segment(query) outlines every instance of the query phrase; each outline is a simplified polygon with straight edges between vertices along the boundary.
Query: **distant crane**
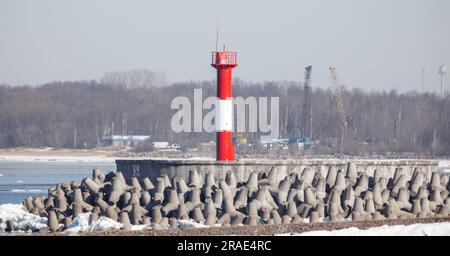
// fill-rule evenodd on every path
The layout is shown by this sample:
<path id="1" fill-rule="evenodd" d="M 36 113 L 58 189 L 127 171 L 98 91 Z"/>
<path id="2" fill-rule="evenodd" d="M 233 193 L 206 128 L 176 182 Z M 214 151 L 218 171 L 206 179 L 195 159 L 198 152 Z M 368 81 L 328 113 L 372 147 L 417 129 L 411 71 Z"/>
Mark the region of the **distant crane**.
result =
<path id="1" fill-rule="evenodd" d="M 302 113 L 301 119 L 300 132 L 303 137 L 307 137 L 311 138 L 312 136 L 312 114 L 311 93 L 311 78 L 312 66 L 307 66 L 305 69 L 304 90 L 304 97 Z"/>
<path id="2" fill-rule="evenodd" d="M 347 122 L 345 108 L 343 102 L 341 93 L 342 89 L 342 85 L 339 82 L 337 76 L 336 67 L 332 66 L 331 68 L 330 66 L 331 76 L 331 81 L 335 91 L 334 93 L 337 110 L 339 116 L 340 122 L 340 129 L 341 131 L 340 142 L 338 146 L 338 151 L 341 152 L 345 146 L 346 137 L 347 131 Z"/>

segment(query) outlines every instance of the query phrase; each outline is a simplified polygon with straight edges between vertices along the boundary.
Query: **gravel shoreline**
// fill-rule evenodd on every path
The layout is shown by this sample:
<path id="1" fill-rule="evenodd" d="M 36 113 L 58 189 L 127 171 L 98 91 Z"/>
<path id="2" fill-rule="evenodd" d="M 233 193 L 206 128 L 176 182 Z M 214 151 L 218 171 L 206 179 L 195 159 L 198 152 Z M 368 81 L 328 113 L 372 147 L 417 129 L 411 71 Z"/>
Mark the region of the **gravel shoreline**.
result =
<path id="1" fill-rule="evenodd" d="M 333 223 L 329 222 L 315 223 L 291 224 L 266 225 L 254 226 L 233 226 L 221 227 L 199 228 L 164 230 L 153 230 L 131 231 L 116 230 L 108 231 L 85 232 L 81 232 L 77 234 L 59 233 L 44 233 L 42 232 L 29 235 L 44 236 L 65 236 L 69 235 L 90 236 L 236 236 L 271 236 L 277 234 L 296 234 L 305 232 L 314 231 L 325 230 L 329 231 L 355 227 L 359 229 L 367 229 L 387 225 L 391 226 L 396 225 L 426 224 L 431 223 L 450 222 L 450 217 L 445 218 L 430 218 L 394 220 L 364 221 L 355 221 L 337 222 Z"/>

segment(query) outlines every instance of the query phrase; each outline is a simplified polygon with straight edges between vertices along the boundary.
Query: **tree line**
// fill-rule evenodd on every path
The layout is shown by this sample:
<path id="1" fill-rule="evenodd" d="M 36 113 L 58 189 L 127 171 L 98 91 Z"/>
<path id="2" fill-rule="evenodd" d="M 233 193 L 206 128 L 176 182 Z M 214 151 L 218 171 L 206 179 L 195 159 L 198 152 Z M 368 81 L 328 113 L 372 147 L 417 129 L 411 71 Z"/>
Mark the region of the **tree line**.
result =
<path id="1" fill-rule="evenodd" d="M 117 75 L 109 74 L 107 78 L 99 81 L 54 82 L 38 86 L 16 86 L 0 85 L 0 148 L 25 146 L 31 147 L 90 148 L 101 145 L 103 135 L 115 134 L 122 135 L 136 134 L 151 135 L 153 141 L 166 141 L 192 147 L 199 143 L 214 140 L 215 133 L 174 133 L 170 127 L 172 117 L 177 111 L 170 108 L 171 100 L 179 95 L 193 99 L 193 88 L 203 88 L 203 97 L 216 95 L 216 81 L 186 82 L 168 84 L 161 78 L 154 80 L 164 86 L 132 86 L 128 83 L 124 86 L 117 86 L 120 81 Z M 369 152 L 427 152 L 442 155 L 448 155 L 450 151 L 450 99 L 448 95 L 443 98 L 436 94 L 411 92 L 399 93 L 395 91 L 365 92 L 360 89 L 343 89 L 341 94 L 346 113 L 347 131 L 344 153 Z M 285 138 L 299 135 L 304 93 L 302 83 L 286 81 L 249 82 L 236 79 L 233 85 L 233 95 L 245 97 L 280 97 L 280 135 Z M 311 122 L 312 138 L 321 149 L 331 153 L 336 152 L 341 131 L 333 89 L 313 88 L 311 95 L 312 118 Z M 258 143 L 260 133 L 244 133 L 250 143 Z"/>

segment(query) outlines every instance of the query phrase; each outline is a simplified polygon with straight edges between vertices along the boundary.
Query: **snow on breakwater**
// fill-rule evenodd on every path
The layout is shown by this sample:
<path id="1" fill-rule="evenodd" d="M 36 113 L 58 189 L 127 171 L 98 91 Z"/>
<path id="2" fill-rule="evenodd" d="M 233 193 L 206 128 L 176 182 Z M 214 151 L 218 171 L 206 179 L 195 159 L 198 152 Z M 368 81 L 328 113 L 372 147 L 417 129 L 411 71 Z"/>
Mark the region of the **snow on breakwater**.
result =
<path id="1" fill-rule="evenodd" d="M 353 227 L 344 229 L 329 231 L 314 231 L 301 233 L 285 234 L 276 234 L 279 236 L 450 236 L 450 222 L 443 223 L 416 224 L 408 225 L 400 225 L 375 227 L 364 230 Z"/>
<path id="2" fill-rule="evenodd" d="M 48 228 L 47 223 L 47 218 L 32 214 L 25 211 L 23 205 L 19 204 L 0 204 L 0 232 L 4 232 L 6 228 L 6 222 L 9 220 L 14 220 L 17 224 L 19 229 L 24 230 L 30 229 L 31 230 L 37 231 Z M 118 230 L 122 228 L 123 224 L 101 215 L 96 222 L 89 223 L 90 213 L 82 213 L 74 219 L 72 223 L 66 228 L 65 233 L 74 233 L 92 231 L 101 231 Z M 192 220 L 179 220 L 178 224 L 181 229 L 196 228 L 202 228 L 208 226 L 196 223 Z M 133 225 L 130 230 L 134 231 L 138 231 L 146 229 L 151 229 L 151 225 Z M 168 230 L 168 226 L 163 228 Z"/>
<path id="3" fill-rule="evenodd" d="M 16 222 L 19 229 L 25 230 L 29 229 L 34 230 L 39 230 L 47 226 L 47 218 L 32 214 L 27 212 L 22 205 L 18 204 L 2 204 L 0 207 L 0 231 L 4 231 L 6 228 L 6 223 L 8 220 L 12 220 Z"/>
<path id="4" fill-rule="evenodd" d="M 441 162 L 440 160 L 437 168 L 437 172 L 438 171 L 442 173 L 449 173 L 450 175 L 450 160 L 442 160 Z"/>

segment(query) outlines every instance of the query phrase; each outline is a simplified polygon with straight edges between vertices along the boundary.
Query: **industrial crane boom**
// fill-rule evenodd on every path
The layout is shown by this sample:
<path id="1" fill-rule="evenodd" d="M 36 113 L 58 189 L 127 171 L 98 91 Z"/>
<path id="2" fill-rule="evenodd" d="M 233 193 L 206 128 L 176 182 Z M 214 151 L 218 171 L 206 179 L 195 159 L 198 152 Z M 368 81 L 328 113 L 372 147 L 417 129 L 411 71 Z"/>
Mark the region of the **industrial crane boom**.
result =
<path id="1" fill-rule="evenodd" d="M 312 136 L 312 114 L 311 93 L 311 78 L 312 66 L 307 66 L 305 69 L 304 90 L 304 97 L 302 113 L 301 120 L 300 132 L 302 136 L 306 138 L 307 137 L 311 138 Z"/>

